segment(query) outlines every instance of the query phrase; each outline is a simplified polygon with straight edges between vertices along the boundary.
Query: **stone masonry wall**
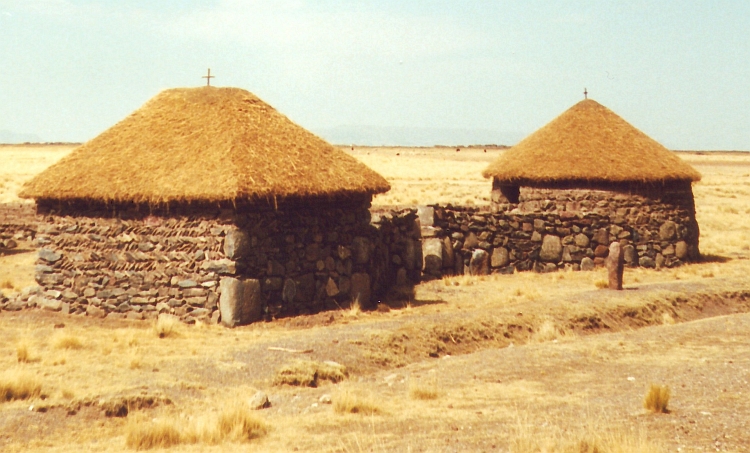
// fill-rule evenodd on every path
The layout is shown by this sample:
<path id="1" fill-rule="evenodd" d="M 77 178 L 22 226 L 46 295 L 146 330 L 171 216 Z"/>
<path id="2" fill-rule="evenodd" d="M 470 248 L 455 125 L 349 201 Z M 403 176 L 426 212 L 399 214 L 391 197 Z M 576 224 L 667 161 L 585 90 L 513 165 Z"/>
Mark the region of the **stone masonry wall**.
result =
<path id="1" fill-rule="evenodd" d="M 259 290 L 253 296 L 260 319 L 305 314 L 347 306 L 355 297 L 364 308 L 372 306 L 396 283 L 407 285 L 418 281 L 419 269 L 412 246 L 407 245 L 419 231 L 414 210 L 405 210 L 377 217 L 372 224 L 368 200 L 354 205 L 312 205 L 255 211 L 224 209 L 180 210 L 157 213 L 140 212 L 134 209 L 115 212 L 100 210 L 56 212 L 42 204 L 39 209 L 44 218 L 37 229 L 36 242 L 40 248 L 35 277 L 41 288 L 4 304 L 7 310 L 33 306 L 69 313 L 142 319 L 156 317 L 158 313 L 172 313 L 188 323 L 197 320 L 219 322 L 222 287 L 236 292 L 231 282 L 241 282 Z"/>
<path id="2" fill-rule="evenodd" d="M 16 248 L 21 242 L 29 242 L 35 237 L 37 226 L 37 218 L 34 205 L 29 203 L 15 203 L 11 204 L 0 204 L 0 250 L 8 250 Z"/>
<path id="3" fill-rule="evenodd" d="M 423 235 L 424 273 L 434 278 L 452 274 L 508 273 L 530 270 L 540 272 L 553 271 L 561 268 L 588 269 L 604 263 L 610 242 L 619 241 L 624 245 L 626 264 L 632 267 L 672 267 L 699 258 L 699 234 L 691 192 L 687 198 L 686 193 L 663 195 L 659 198 L 642 195 L 589 190 L 551 190 L 522 188 L 519 203 L 506 204 L 499 209 L 436 205 L 420 208 L 419 212 Z"/>

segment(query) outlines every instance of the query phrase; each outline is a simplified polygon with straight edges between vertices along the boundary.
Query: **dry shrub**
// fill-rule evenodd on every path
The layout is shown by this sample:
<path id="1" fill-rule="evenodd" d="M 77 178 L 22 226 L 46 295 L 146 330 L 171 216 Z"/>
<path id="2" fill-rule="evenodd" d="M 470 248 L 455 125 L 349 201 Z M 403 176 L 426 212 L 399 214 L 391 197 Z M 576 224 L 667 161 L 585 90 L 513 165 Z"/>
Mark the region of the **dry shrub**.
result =
<path id="1" fill-rule="evenodd" d="M 670 313 L 666 312 L 662 314 L 662 324 L 665 325 L 672 325 L 676 324 L 674 319 Z"/>
<path id="2" fill-rule="evenodd" d="M 42 386 L 40 382 L 34 377 L 27 374 L 16 372 L 6 373 L 6 376 L 0 378 L 0 402 L 16 400 L 24 400 L 41 396 Z"/>
<path id="3" fill-rule="evenodd" d="M 274 385 L 290 385 L 297 386 L 318 387 L 319 381 L 326 380 L 337 383 L 345 379 L 348 375 L 348 371 L 344 366 L 334 362 L 321 362 L 306 360 L 299 360 L 291 364 L 284 366 L 278 370 L 274 379 Z"/>
<path id="4" fill-rule="evenodd" d="M 156 448 L 168 448 L 181 443 L 182 436 L 179 430 L 173 422 L 168 420 L 161 420 L 153 422 L 145 422 L 131 421 L 126 427 L 126 447 L 137 450 L 144 450 Z"/>
<path id="5" fill-rule="evenodd" d="M 370 397 L 359 395 L 347 391 L 339 394 L 333 401 L 333 407 L 334 411 L 340 414 L 356 414 L 371 415 L 382 414 L 383 412 L 382 408 Z"/>
<path id="6" fill-rule="evenodd" d="M 25 343 L 19 343 L 16 348 L 16 354 L 18 363 L 28 363 L 33 362 L 38 360 L 32 356 L 29 350 L 29 346 Z"/>
<path id="7" fill-rule="evenodd" d="M 161 314 L 157 319 L 154 325 L 154 333 L 160 338 L 181 337 L 181 324 L 178 318 L 174 316 Z"/>
<path id="8" fill-rule="evenodd" d="M 654 413 L 668 413 L 669 411 L 667 407 L 671 394 L 670 388 L 666 386 L 651 384 L 649 390 L 644 399 L 644 408 Z"/>
<path id="9" fill-rule="evenodd" d="M 73 335 L 67 334 L 61 334 L 54 337 L 52 341 L 52 345 L 55 349 L 78 350 L 83 348 L 83 344 L 81 340 L 77 337 Z"/>
<path id="10" fill-rule="evenodd" d="M 360 302 L 359 301 L 358 297 L 352 301 L 348 310 L 347 314 L 352 317 L 358 317 L 361 312 L 362 311 Z"/>
<path id="11" fill-rule="evenodd" d="M 0 281 L 0 289 L 7 289 L 11 290 L 15 289 L 15 287 L 12 281 L 8 279 L 4 279 L 1 283 Z"/>

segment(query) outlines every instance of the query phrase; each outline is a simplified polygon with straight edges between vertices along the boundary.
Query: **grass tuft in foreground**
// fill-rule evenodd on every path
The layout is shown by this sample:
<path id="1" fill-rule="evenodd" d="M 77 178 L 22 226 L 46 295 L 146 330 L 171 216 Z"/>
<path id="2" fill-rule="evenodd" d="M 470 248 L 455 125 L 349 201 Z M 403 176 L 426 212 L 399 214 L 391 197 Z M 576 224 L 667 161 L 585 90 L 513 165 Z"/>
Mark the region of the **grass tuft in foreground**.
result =
<path id="1" fill-rule="evenodd" d="M 434 400 L 438 398 L 441 392 L 439 390 L 436 377 L 434 375 L 423 381 L 411 381 L 409 387 L 409 395 L 412 399 L 421 400 Z"/>
<path id="2" fill-rule="evenodd" d="M 670 388 L 666 386 L 651 384 L 649 390 L 644 399 L 644 408 L 654 413 L 668 413 L 668 404 L 671 394 Z"/>
<path id="3" fill-rule="evenodd" d="M 145 450 L 157 448 L 168 448 L 181 443 L 182 437 L 180 432 L 172 421 L 166 420 L 161 420 L 153 422 L 132 422 L 127 425 L 126 430 L 126 447 L 137 450 Z"/>
<path id="4" fill-rule="evenodd" d="M 173 338 L 181 336 L 181 323 L 177 317 L 169 315 L 165 316 L 161 314 L 157 319 L 154 325 L 154 332 L 158 338 Z"/>
<path id="5" fill-rule="evenodd" d="M 26 374 L 18 373 L 8 373 L 5 377 L 0 377 L 0 402 L 4 402 L 16 400 L 24 400 L 41 396 L 42 386 L 37 379 Z"/>
<path id="6" fill-rule="evenodd" d="M 83 348 L 83 344 L 81 340 L 77 337 L 72 335 L 66 334 L 62 334 L 53 338 L 52 342 L 52 346 L 56 349 L 79 350 Z"/>

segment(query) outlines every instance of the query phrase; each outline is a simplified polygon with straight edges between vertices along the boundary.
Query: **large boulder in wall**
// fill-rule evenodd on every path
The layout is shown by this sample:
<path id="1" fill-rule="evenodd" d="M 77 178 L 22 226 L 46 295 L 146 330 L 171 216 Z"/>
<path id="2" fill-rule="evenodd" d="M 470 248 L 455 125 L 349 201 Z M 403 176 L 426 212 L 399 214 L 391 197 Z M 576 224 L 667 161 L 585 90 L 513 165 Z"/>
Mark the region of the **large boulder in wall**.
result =
<path id="1" fill-rule="evenodd" d="M 225 277 L 220 280 L 221 297 L 219 302 L 222 324 L 231 327 L 250 323 L 261 319 L 262 315 L 262 299 L 261 284 L 259 280 L 253 279 L 242 280 L 230 277 Z"/>

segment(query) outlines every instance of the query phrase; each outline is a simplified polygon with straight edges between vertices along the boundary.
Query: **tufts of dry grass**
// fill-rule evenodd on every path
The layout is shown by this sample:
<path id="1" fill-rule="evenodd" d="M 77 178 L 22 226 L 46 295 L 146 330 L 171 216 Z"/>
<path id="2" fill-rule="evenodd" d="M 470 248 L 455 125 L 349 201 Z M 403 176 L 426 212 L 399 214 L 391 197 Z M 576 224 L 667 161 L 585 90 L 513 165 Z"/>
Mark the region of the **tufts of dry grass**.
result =
<path id="1" fill-rule="evenodd" d="M 597 289 L 608 289 L 609 287 L 609 283 L 607 280 L 601 279 L 595 281 L 595 285 Z"/>
<path id="2" fill-rule="evenodd" d="M 230 405 L 214 419 L 200 418 L 190 421 L 180 418 L 168 418 L 151 421 L 143 419 L 132 419 L 126 427 L 126 446 L 131 449 L 140 450 L 159 448 L 167 448 L 182 444 L 195 444 L 214 445 L 226 442 L 245 442 L 262 437 L 268 433 L 269 427 L 266 422 L 254 415 L 252 410 L 241 404 Z"/>
<path id="3" fill-rule="evenodd" d="M 274 379 L 274 385 L 286 385 L 310 387 L 317 387 L 320 381 L 327 380 L 336 383 L 344 380 L 348 375 L 348 371 L 344 366 L 334 362 L 321 362 L 306 360 L 299 360 L 291 364 L 286 365 L 278 370 Z"/>
<path id="4" fill-rule="evenodd" d="M 436 375 L 432 375 L 423 381 L 411 381 L 409 387 L 409 395 L 412 399 L 419 400 L 436 400 L 441 394 L 440 390 L 438 386 Z"/>
<path id="5" fill-rule="evenodd" d="M 70 334 L 60 334 L 53 337 L 51 344 L 54 349 L 77 350 L 83 349 L 84 345 L 80 338 Z"/>
<path id="6" fill-rule="evenodd" d="M 653 413 L 669 413 L 668 405 L 671 394 L 670 388 L 666 386 L 651 384 L 649 390 L 644 399 L 644 408 Z"/>
<path id="7" fill-rule="evenodd" d="M 642 429 L 634 433 L 615 426 L 606 428 L 590 426 L 574 429 L 547 428 L 541 433 L 539 429 L 526 426 L 521 426 L 511 438 L 510 453 L 665 453 L 666 451 L 661 444 L 649 438 Z"/>
<path id="8" fill-rule="evenodd" d="M 38 362 L 39 358 L 33 356 L 31 352 L 30 353 L 30 348 L 28 344 L 24 342 L 20 342 L 16 347 L 16 355 L 18 363 L 27 363 Z"/>
<path id="9" fill-rule="evenodd" d="M 154 324 L 153 330 L 158 338 L 174 338 L 182 336 L 181 328 L 182 328 L 181 324 L 178 318 L 174 316 L 161 314 L 159 316 Z"/>
<path id="10" fill-rule="evenodd" d="M 566 332 L 562 328 L 558 327 L 553 320 L 546 320 L 539 325 L 539 326 L 533 333 L 530 339 L 531 342 L 536 343 L 541 343 L 558 340 L 565 336 Z"/>
<path id="11" fill-rule="evenodd" d="M 145 450 L 157 448 L 168 448 L 180 444 L 182 439 L 181 433 L 172 421 L 168 420 L 160 420 L 152 422 L 144 422 L 132 421 L 126 425 L 126 447 L 137 450 Z"/>
<path id="12" fill-rule="evenodd" d="M 27 374 L 18 372 L 8 372 L 4 377 L 0 378 L 0 402 L 5 402 L 15 400 L 24 400 L 41 396 L 42 390 L 42 384 L 35 378 Z"/>
<path id="13" fill-rule="evenodd" d="M 336 413 L 343 414 L 351 414 L 376 415 L 384 413 L 383 409 L 381 408 L 373 398 L 356 394 L 345 390 L 333 399 L 333 408 Z"/>

